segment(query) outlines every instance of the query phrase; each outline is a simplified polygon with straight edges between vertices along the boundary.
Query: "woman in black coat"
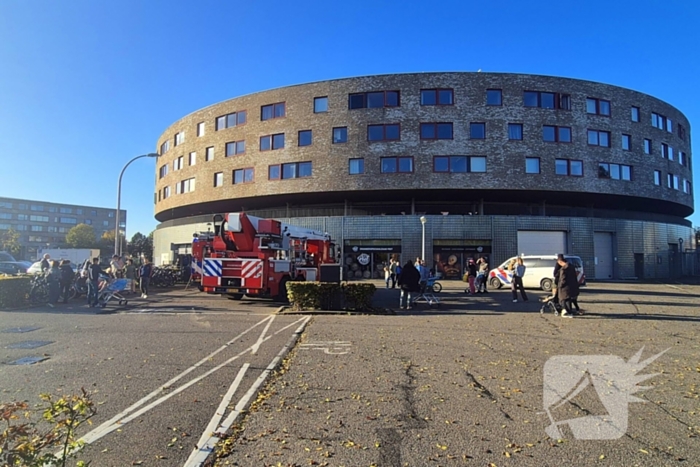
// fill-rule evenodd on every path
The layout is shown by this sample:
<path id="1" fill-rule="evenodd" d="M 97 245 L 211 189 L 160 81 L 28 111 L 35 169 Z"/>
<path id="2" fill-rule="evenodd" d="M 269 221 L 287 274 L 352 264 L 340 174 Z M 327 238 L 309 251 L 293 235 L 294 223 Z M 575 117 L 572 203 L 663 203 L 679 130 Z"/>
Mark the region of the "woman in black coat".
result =
<path id="1" fill-rule="evenodd" d="M 420 272 L 415 267 L 411 261 L 408 261 L 402 269 L 398 279 L 398 283 L 401 289 L 400 304 L 400 309 L 411 309 L 412 307 L 413 298 L 412 294 L 416 293 L 420 291 Z"/>
<path id="2" fill-rule="evenodd" d="M 579 293 L 579 285 L 575 267 L 563 260 L 558 260 L 558 262 L 561 267 L 559 271 L 558 292 L 558 298 L 565 309 L 562 313 L 562 315 L 573 314 L 572 303 L 577 300 Z"/>

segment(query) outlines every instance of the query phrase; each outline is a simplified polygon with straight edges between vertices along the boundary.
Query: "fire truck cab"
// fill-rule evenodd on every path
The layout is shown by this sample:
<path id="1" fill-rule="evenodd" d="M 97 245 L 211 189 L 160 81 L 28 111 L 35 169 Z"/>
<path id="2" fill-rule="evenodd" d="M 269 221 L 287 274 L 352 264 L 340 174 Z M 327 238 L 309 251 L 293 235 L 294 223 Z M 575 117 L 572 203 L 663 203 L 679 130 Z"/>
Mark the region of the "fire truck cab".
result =
<path id="1" fill-rule="evenodd" d="M 286 301 L 286 282 L 296 280 L 333 282 L 340 280 L 340 266 L 337 261 L 335 247 L 328 234 L 283 223 L 273 219 L 261 219 L 241 212 L 214 216 L 214 235 L 206 240 L 196 239 L 199 244 L 196 250 L 193 243 L 193 257 L 195 263 L 201 258 L 201 280 L 200 289 L 208 293 L 224 294 L 234 299 L 239 299 L 246 295 L 253 297 L 271 297 Z"/>

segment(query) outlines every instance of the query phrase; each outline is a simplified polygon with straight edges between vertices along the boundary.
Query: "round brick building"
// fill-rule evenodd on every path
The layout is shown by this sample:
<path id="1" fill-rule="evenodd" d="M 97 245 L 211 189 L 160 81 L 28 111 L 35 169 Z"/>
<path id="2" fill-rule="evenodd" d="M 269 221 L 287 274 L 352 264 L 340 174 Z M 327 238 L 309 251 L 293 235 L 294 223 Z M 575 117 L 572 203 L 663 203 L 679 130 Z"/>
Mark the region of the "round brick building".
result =
<path id="1" fill-rule="evenodd" d="M 428 264 L 451 277 L 459 277 L 468 256 L 489 255 L 492 266 L 516 254 L 551 254 L 562 252 L 582 256 L 589 279 L 668 277 L 683 273 L 682 249 L 692 244 L 692 231 L 686 217 L 693 212 L 692 180 L 689 121 L 674 107 L 649 95 L 614 86 L 582 80 L 532 75 L 489 73 L 416 73 L 339 79 L 280 88 L 239 97 L 195 111 L 170 126 L 158 141 L 155 212 L 160 223 L 155 235 L 156 263 L 173 261 L 173 252 L 187 253 L 193 232 L 205 230 L 213 214 L 239 210 L 329 232 L 342 248 L 347 278 L 376 277 L 389 254 L 405 260 L 426 254 Z"/>

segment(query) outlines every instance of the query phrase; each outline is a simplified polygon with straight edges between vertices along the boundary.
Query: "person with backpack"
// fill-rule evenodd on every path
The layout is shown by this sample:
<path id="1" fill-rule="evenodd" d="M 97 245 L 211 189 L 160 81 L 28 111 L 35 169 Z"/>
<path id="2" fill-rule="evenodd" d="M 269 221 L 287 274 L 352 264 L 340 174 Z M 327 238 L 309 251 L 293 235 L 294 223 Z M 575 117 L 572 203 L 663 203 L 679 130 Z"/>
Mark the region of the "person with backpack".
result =
<path id="1" fill-rule="evenodd" d="M 402 269 L 398 281 L 398 283 L 401 289 L 400 302 L 400 309 L 411 309 L 413 301 L 413 294 L 420 292 L 420 281 L 421 277 L 419 272 L 411 261 L 408 261 Z"/>
<path id="2" fill-rule="evenodd" d="M 151 264 L 148 259 L 144 259 L 144 261 L 142 265 L 139 269 L 140 288 L 142 293 L 141 298 L 148 299 L 148 288 L 151 277 L 153 273 L 153 268 Z"/>
<path id="3" fill-rule="evenodd" d="M 70 297 L 70 289 L 74 279 L 75 275 L 72 268 L 69 260 L 66 259 L 61 261 L 59 268 L 60 270 L 60 295 L 62 295 L 64 304 L 67 303 Z"/>

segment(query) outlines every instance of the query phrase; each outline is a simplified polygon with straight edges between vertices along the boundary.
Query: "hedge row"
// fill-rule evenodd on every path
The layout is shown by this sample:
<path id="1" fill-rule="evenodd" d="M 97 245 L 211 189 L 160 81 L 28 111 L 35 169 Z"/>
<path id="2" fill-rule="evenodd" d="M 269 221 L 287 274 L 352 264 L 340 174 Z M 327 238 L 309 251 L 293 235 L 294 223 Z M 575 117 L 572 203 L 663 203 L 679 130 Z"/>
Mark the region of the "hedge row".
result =
<path id="1" fill-rule="evenodd" d="M 334 310 L 367 311 L 372 311 L 372 298 L 377 288 L 372 284 L 364 284 L 300 282 L 287 282 L 287 295 L 292 307 L 295 311 L 312 310 Z"/>
<path id="2" fill-rule="evenodd" d="M 26 304 L 30 288 L 31 278 L 30 276 L 0 276 L 0 308 L 10 308 L 22 306 Z"/>

